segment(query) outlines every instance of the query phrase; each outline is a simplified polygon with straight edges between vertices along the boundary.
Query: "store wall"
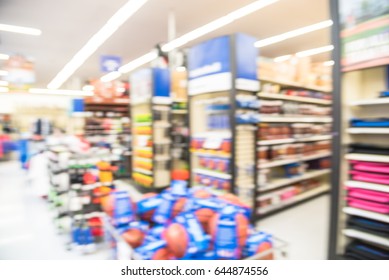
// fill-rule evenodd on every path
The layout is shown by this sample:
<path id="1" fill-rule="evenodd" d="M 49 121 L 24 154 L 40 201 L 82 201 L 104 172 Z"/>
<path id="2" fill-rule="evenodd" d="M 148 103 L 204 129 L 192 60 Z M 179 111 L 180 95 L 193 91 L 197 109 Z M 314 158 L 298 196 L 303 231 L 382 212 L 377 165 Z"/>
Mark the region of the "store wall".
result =
<path id="1" fill-rule="evenodd" d="M 0 95 L 0 113 L 12 114 L 12 124 L 22 132 L 25 132 L 29 130 L 33 121 L 39 117 L 51 120 L 55 126 L 65 129 L 67 129 L 70 109 L 72 97 L 67 96 L 34 95 L 26 93 L 14 93 L 10 94 L 4 94 Z"/>

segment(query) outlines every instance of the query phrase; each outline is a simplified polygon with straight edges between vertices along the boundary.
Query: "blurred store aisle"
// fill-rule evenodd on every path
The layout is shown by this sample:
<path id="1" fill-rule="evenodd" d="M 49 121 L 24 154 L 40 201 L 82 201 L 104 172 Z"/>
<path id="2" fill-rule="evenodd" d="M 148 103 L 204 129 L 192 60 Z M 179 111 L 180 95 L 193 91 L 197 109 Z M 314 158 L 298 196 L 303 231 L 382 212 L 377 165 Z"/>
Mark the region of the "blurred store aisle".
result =
<path id="1" fill-rule="evenodd" d="M 65 235 L 59 235 L 56 231 L 51 219 L 47 203 L 42 199 L 36 196 L 27 183 L 27 176 L 25 171 L 21 170 L 18 162 L 0 162 L 0 259 L 83 259 L 87 260 L 104 259 L 108 258 L 108 253 L 103 251 L 88 255 L 83 255 L 74 251 L 67 251 L 65 245 L 69 240 L 69 236 Z"/>

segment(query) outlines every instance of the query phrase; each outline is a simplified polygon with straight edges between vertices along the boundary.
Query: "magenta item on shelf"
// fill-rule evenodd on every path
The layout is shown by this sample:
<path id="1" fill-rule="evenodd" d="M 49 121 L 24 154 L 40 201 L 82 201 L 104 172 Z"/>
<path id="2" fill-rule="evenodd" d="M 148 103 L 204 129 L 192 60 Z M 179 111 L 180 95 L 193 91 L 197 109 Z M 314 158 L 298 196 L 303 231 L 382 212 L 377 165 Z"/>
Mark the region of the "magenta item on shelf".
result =
<path id="1" fill-rule="evenodd" d="M 199 156 L 199 163 L 201 167 L 206 167 L 207 165 L 207 157 L 205 156 Z"/>
<path id="2" fill-rule="evenodd" d="M 285 192 L 283 192 L 280 196 L 281 200 L 285 200 L 289 199 L 295 195 L 295 193 L 294 188 L 293 190 L 289 190 Z"/>
<path id="3" fill-rule="evenodd" d="M 375 163 L 359 161 L 351 161 L 352 167 L 355 170 L 363 171 L 368 172 L 389 173 L 389 164 L 379 163 Z"/>
<path id="4" fill-rule="evenodd" d="M 363 200 L 351 198 L 347 198 L 348 204 L 349 206 L 365 210 L 385 214 L 389 214 L 389 205 L 386 205 L 373 202 L 370 202 Z"/>
<path id="5" fill-rule="evenodd" d="M 362 181 L 380 184 L 389 184 L 389 175 L 378 174 L 374 173 L 370 173 L 352 170 L 352 171 L 349 172 L 353 180 Z"/>
<path id="6" fill-rule="evenodd" d="M 363 199 L 373 201 L 379 203 L 389 203 L 389 193 L 382 192 L 355 188 L 351 188 L 346 186 L 347 191 L 348 189 L 348 194 L 347 196 L 352 198 Z"/>

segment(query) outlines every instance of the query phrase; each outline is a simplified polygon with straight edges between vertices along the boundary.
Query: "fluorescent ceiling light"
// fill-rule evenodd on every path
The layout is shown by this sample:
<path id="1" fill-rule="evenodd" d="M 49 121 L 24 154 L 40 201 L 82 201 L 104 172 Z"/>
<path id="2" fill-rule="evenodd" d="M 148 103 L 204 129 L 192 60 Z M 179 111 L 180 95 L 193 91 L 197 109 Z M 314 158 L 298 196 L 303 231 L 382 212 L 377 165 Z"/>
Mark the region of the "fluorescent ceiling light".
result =
<path id="1" fill-rule="evenodd" d="M 74 56 L 55 77 L 48 85 L 47 87 L 51 89 L 58 89 L 100 46 L 126 21 L 142 7 L 148 0 L 130 0 L 115 13 L 97 33 L 92 36 L 89 40 Z"/>
<path id="2" fill-rule="evenodd" d="M 9 82 L 7 81 L 0 81 L 0 86 L 8 86 L 9 84 Z"/>
<path id="3" fill-rule="evenodd" d="M 158 55 L 156 52 L 152 51 L 124 65 L 118 69 L 120 73 L 127 73 L 143 65 L 152 61 L 158 57 Z"/>
<path id="4" fill-rule="evenodd" d="M 0 92 L 5 93 L 3 92 L 7 92 L 10 90 L 6 87 L 0 87 Z"/>
<path id="5" fill-rule="evenodd" d="M 286 40 L 292 38 L 296 37 L 315 31 L 326 28 L 333 25 L 333 21 L 331 20 L 327 20 L 311 25 L 307 26 L 297 29 L 278 35 L 274 36 L 261 40 L 260 40 L 255 43 L 255 47 L 259 47 L 258 48 L 266 46 Z"/>
<path id="6" fill-rule="evenodd" d="M 323 65 L 326 66 L 332 66 L 336 63 L 332 60 L 328 61 L 323 62 Z"/>
<path id="7" fill-rule="evenodd" d="M 1 54 L 0 52 L 0 60 L 8 60 L 9 59 L 9 55 L 5 54 Z"/>
<path id="8" fill-rule="evenodd" d="M 83 91 L 93 91 L 94 90 L 94 86 L 92 85 L 84 85 L 82 88 Z"/>
<path id="9" fill-rule="evenodd" d="M 17 33 L 29 35 L 38 36 L 42 34 L 42 31 L 38 29 L 34 28 L 18 26 L 5 24 L 0 24 L 0 31 L 3 31 Z"/>
<path id="10" fill-rule="evenodd" d="M 171 51 L 184 45 L 198 38 L 222 27 L 233 22 L 234 21 L 252 13 L 261 9 L 269 5 L 279 1 L 280 0 L 259 0 L 254 2 L 236 10 L 226 15 L 185 34 L 167 43 L 162 46 L 162 51 L 167 52 Z M 119 70 L 120 73 L 127 73 L 157 58 L 157 54 L 154 52 L 150 52 L 122 66 Z M 99 79 L 101 80 L 107 80 L 110 73 Z M 114 74 L 108 78 L 114 77 Z M 110 80 L 111 81 L 119 77 L 117 77 Z"/>
<path id="11" fill-rule="evenodd" d="M 281 62 L 289 60 L 292 56 L 293 55 L 285 55 L 281 56 L 274 58 L 274 62 Z"/>
<path id="12" fill-rule="evenodd" d="M 0 76 L 4 76 L 8 75 L 8 71 L 2 70 L 0 70 Z"/>
<path id="13" fill-rule="evenodd" d="M 296 54 L 297 57 L 305 57 L 314 55 L 326 52 L 332 51 L 334 48 L 334 46 L 332 45 L 327 45 L 329 46 L 325 46 L 317 48 L 304 51 L 298 52 Z"/>
<path id="14" fill-rule="evenodd" d="M 95 93 L 86 91 L 78 90 L 59 90 L 40 88 L 31 88 L 30 90 L 29 88 L 29 93 L 36 94 L 58 95 L 80 96 L 93 96 L 94 94 Z"/>
<path id="15" fill-rule="evenodd" d="M 114 80 L 120 77 L 121 75 L 121 73 L 117 71 L 113 72 L 111 72 L 101 77 L 100 80 L 103 82 L 109 82 Z"/>
<path id="16" fill-rule="evenodd" d="M 259 0 L 254 2 L 236 10 L 230 13 L 211 22 L 200 27 L 177 38 L 173 40 L 162 46 L 162 51 L 168 52 L 184 45 L 191 41 L 231 23 L 239 19 L 263 8 L 280 0 Z"/>

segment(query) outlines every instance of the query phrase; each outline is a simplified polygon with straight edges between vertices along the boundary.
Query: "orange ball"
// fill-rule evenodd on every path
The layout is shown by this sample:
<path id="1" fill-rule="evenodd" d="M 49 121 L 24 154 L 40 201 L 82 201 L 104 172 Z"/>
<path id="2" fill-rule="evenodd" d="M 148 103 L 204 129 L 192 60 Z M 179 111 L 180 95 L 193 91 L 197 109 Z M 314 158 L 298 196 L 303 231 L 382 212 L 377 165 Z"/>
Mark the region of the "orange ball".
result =
<path id="1" fill-rule="evenodd" d="M 123 233 L 122 236 L 127 243 L 133 248 L 136 248 L 142 245 L 144 240 L 145 234 L 144 232 L 139 229 L 133 228 L 135 229 L 130 229 Z"/>
<path id="2" fill-rule="evenodd" d="M 174 256 L 178 258 L 182 258 L 185 254 L 189 243 L 189 236 L 187 231 L 183 225 L 177 223 L 173 223 L 166 229 L 162 237 L 166 240 L 167 244 L 167 248 L 171 251 Z"/>

